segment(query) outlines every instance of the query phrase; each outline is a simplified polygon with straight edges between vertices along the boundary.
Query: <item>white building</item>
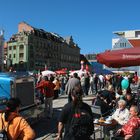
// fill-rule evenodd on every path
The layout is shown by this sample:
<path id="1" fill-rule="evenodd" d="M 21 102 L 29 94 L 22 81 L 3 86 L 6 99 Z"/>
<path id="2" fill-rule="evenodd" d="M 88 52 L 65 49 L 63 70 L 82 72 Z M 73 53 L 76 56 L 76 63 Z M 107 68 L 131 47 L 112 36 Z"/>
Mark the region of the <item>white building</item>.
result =
<path id="1" fill-rule="evenodd" d="M 112 32 L 116 35 L 117 35 L 116 37 L 112 39 L 112 50 L 124 49 L 127 48 L 136 47 L 140 47 L 140 30 L 130 30 L 128 31 L 120 31 Z M 121 68 L 118 70 L 129 71 L 137 71 L 139 76 L 140 74 L 140 66 L 135 66 L 131 67 L 125 67 Z M 114 68 L 108 68 L 108 69 L 114 71 L 119 69 Z"/>
<path id="2" fill-rule="evenodd" d="M 115 32 L 113 33 L 117 35 L 117 38 L 113 38 L 112 41 L 112 48 L 113 50 L 117 49 L 121 49 L 135 47 L 140 47 L 140 30 L 132 30 L 128 31 L 121 31 Z"/>

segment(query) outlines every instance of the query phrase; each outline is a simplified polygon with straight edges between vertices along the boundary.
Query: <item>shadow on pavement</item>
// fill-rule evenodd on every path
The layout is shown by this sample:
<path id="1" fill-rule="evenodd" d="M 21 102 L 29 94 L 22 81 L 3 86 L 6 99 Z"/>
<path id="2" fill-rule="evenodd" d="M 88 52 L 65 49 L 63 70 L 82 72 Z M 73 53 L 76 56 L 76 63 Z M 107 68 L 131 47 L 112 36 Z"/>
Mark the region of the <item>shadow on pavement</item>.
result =
<path id="1" fill-rule="evenodd" d="M 57 110 L 59 109 L 63 109 L 61 108 L 54 108 L 54 113 L 52 118 L 51 119 L 45 118 L 47 117 L 42 117 L 38 122 L 32 125 L 33 128 L 36 134 L 36 139 L 42 137 L 46 136 L 50 134 L 55 133 L 57 132 L 57 128 L 58 120 L 61 110 Z"/>

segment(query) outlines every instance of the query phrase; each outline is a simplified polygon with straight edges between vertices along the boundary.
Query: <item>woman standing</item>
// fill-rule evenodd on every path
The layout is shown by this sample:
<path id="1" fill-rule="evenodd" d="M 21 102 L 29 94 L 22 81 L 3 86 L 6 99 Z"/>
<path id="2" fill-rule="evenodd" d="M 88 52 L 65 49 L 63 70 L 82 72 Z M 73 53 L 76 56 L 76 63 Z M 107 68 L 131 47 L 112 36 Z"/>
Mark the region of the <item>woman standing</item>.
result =
<path id="1" fill-rule="evenodd" d="M 8 136 L 9 140 L 30 140 L 34 139 L 35 135 L 35 133 L 28 123 L 27 122 L 23 117 L 19 115 L 19 111 L 20 101 L 18 98 L 11 98 L 7 103 L 7 107 L 5 112 L 0 114 L 0 130 L 1 130 L 6 127 L 8 128 L 6 129 Z"/>

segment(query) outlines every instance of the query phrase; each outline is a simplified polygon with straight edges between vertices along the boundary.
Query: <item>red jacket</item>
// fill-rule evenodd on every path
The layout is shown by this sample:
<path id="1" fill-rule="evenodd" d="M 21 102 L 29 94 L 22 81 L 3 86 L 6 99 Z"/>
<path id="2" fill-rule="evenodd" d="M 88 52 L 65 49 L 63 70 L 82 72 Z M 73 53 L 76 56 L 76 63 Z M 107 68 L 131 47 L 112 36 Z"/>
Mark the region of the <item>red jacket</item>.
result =
<path id="1" fill-rule="evenodd" d="M 47 98 L 52 97 L 54 96 L 54 92 L 55 84 L 49 81 L 46 81 L 42 80 L 36 87 L 36 88 L 41 90 L 39 91 L 47 97 Z"/>

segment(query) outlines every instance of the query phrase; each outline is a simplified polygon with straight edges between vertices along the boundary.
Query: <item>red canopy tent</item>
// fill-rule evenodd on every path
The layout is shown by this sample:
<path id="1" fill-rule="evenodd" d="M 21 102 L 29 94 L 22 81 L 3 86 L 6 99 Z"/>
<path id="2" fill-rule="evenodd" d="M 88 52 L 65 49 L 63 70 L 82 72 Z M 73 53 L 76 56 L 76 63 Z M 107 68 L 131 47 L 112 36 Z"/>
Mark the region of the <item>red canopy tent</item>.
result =
<path id="1" fill-rule="evenodd" d="M 97 61 L 102 64 L 104 64 L 109 67 L 116 68 L 124 67 L 135 66 L 139 66 L 140 64 L 140 47 L 135 47 L 137 48 L 132 47 L 134 48 L 130 48 L 118 50 L 106 51 L 103 53 L 97 54 Z"/>
<path id="2" fill-rule="evenodd" d="M 56 73 L 60 75 L 64 75 L 69 73 L 67 69 L 63 69 L 55 71 Z"/>

